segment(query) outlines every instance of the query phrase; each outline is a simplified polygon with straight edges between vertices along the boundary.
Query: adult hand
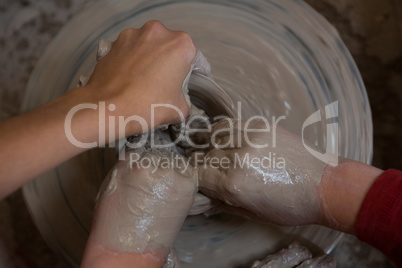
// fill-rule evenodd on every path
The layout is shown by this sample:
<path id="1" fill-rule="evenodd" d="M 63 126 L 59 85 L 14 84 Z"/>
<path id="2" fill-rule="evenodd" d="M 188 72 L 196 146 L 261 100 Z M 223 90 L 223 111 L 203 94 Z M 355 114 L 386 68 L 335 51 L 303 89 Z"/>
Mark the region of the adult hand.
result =
<path id="1" fill-rule="evenodd" d="M 184 119 L 179 117 L 180 111 L 185 118 L 190 111 L 182 91 L 182 86 L 198 51 L 189 35 L 183 32 L 170 31 L 159 22 L 152 20 L 139 29 L 125 29 L 113 44 L 110 52 L 99 61 L 86 87 L 73 89 L 51 102 L 32 111 L 0 123 L 0 163 L 0 181 L 2 186 L 0 190 L 0 199 L 45 171 L 78 154 L 96 146 L 101 146 L 130 135 L 139 134 L 159 125 Z M 168 104 L 177 107 L 178 112 L 170 108 L 158 107 L 153 115 L 151 109 L 151 104 Z M 100 110 L 102 101 L 105 105 L 105 114 Z M 92 108 L 78 108 L 85 104 Z M 152 115 L 154 120 L 152 127 Z"/>
<path id="2" fill-rule="evenodd" d="M 296 225 L 321 222 L 321 207 L 318 190 L 325 164 L 315 158 L 306 151 L 300 138 L 278 127 L 269 126 L 264 120 L 252 120 L 249 125 L 244 121 L 232 119 L 223 119 L 214 124 L 210 135 L 204 136 L 201 140 L 210 142 L 211 148 L 206 154 L 204 164 L 198 167 L 199 190 L 208 196 L 220 199 L 226 203 L 224 210 L 231 212 L 236 212 L 254 219 L 270 222 L 282 225 Z"/>
<path id="3" fill-rule="evenodd" d="M 96 212 L 91 233 L 84 256 L 83 267 L 143 267 L 160 267 L 169 253 L 178 232 L 190 209 L 197 191 L 197 185 L 191 168 L 184 166 L 184 158 L 178 155 L 174 159 L 170 154 L 157 151 L 153 151 L 140 153 L 132 151 L 127 154 L 135 154 L 130 159 L 130 155 L 126 155 L 126 161 L 120 161 L 110 173 L 105 181 Z"/>
<path id="4" fill-rule="evenodd" d="M 111 115 L 128 117 L 134 115 L 142 117 L 149 127 L 140 132 L 145 132 L 151 128 L 151 117 L 154 116 L 154 128 L 163 123 L 179 122 L 183 120 L 177 110 L 166 107 L 158 107 L 153 116 L 151 113 L 151 104 L 166 104 L 174 106 L 186 117 L 190 111 L 182 90 L 183 82 L 190 70 L 190 66 L 195 60 L 197 50 L 191 38 L 187 33 L 179 31 L 172 31 L 166 28 L 159 21 L 149 21 L 140 30 L 132 28 L 123 30 L 116 41 L 112 43 L 110 51 L 99 61 L 84 90 L 91 95 L 92 100 L 104 101 L 107 107 L 112 103 L 116 109 L 112 112 L 107 109 L 107 116 Z M 116 133 L 118 138 L 135 134 L 139 134 L 137 125 L 131 123 L 124 133 Z"/>

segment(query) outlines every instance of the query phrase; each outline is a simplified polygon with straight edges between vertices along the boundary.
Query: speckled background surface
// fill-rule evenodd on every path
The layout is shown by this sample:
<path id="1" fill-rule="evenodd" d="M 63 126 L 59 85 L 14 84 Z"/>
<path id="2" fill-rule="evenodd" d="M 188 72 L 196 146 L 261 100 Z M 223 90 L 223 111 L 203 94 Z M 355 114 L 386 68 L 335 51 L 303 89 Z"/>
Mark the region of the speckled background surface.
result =
<path id="1" fill-rule="evenodd" d="M 305 0 L 332 23 L 337 29 L 356 61 L 364 80 L 372 108 L 374 128 L 374 154 L 373 165 L 383 169 L 394 168 L 402 170 L 402 1 L 396 0 Z M 95 0 L 0 0 L 0 121 L 18 115 L 29 76 L 37 61 L 49 42 L 72 15 L 87 5 L 96 2 Z M 62 263 L 46 244 L 31 219 L 23 200 L 21 190 L 0 202 L 0 267 L 62 267 Z M 346 236 L 333 253 L 338 263 L 338 267 L 392 267 L 392 263 L 376 250 L 351 236 Z"/>

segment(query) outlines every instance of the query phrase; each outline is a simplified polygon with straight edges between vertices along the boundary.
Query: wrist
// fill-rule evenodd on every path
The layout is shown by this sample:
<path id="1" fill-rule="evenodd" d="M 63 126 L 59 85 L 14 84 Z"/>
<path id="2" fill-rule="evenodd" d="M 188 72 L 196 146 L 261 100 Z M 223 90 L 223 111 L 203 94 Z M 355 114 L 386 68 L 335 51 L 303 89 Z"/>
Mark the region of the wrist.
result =
<path id="1" fill-rule="evenodd" d="M 117 252 L 106 249 L 103 245 L 98 244 L 90 237 L 88 240 L 81 265 L 82 268 L 98 268 L 121 267 L 133 267 L 146 268 L 161 267 L 164 262 L 166 257 L 162 256 L 158 256 L 152 253 L 144 253 L 122 252 Z"/>
<path id="2" fill-rule="evenodd" d="M 75 99 L 80 100 L 80 104 L 85 104 L 84 108 L 80 110 L 83 119 L 87 117 L 89 122 L 97 124 L 91 137 L 97 141 L 99 146 L 101 146 L 129 136 L 141 134 L 155 128 L 164 123 L 171 122 L 166 118 L 172 118 L 172 109 L 161 106 L 152 107 L 150 97 L 145 98 L 139 94 L 137 99 L 130 95 L 124 96 L 100 94 L 106 90 L 99 88 L 95 88 L 93 84 L 87 84 L 86 86 L 72 90 Z M 175 121 L 182 121 L 181 117 Z M 135 88 L 130 91 L 136 92 Z"/>
<path id="3" fill-rule="evenodd" d="M 126 108 L 119 104 L 104 98 L 94 93 L 95 89 L 88 85 L 87 86 L 73 89 L 55 101 L 64 107 L 63 113 L 64 127 L 66 135 L 70 142 L 77 147 L 87 149 L 105 145 L 131 135 L 140 134 L 149 130 L 148 123 L 150 120 L 144 117 L 140 112 L 132 115 L 127 115 Z M 133 103 L 130 106 L 136 107 L 135 110 L 144 111 L 141 105 Z"/>
<path id="4" fill-rule="evenodd" d="M 93 101 L 95 98 L 89 94 L 91 93 L 83 88 L 75 88 L 60 97 L 50 104 L 58 108 L 63 118 L 64 128 L 64 132 L 66 137 L 70 143 L 79 148 L 85 150 L 99 146 L 99 130 L 100 126 L 99 121 L 99 104 Z"/>
<path id="5" fill-rule="evenodd" d="M 319 193 L 321 205 L 322 224 L 328 227 L 341 231 L 354 234 L 356 219 L 361 206 L 370 188 L 376 179 L 383 171 L 377 168 L 352 160 L 342 159 L 339 164 L 335 167 L 328 165 L 324 168 Z"/>

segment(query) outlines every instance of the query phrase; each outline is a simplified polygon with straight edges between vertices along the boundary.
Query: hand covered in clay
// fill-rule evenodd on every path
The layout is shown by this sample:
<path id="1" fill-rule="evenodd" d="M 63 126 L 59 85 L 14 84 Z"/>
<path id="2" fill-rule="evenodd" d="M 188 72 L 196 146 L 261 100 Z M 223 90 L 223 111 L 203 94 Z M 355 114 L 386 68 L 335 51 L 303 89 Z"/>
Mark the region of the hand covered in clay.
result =
<path id="1" fill-rule="evenodd" d="M 87 248 L 101 247 L 115 255 L 137 253 L 143 255 L 151 255 L 159 261 L 166 259 L 169 253 L 178 232 L 190 209 L 197 191 L 197 186 L 193 176 L 193 170 L 182 166 L 180 162 L 185 159 L 177 154 L 177 162 L 172 161 L 172 154 L 152 150 L 145 152 L 129 151 L 126 156 L 127 161 L 120 161 L 109 174 L 103 185 L 89 241 L 90 246 Z"/>
<path id="2" fill-rule="evenodd" d="M 321 207 L 319 195 L 319 188 L 322 174 L 326 164 L 318 160 L 308 153 L 299 137 L 273 125 L 269 125 L 261 119 L 253 120 L 248 123 L 232 119 L 223 119 L 212 125 L 212 130 L 209 134 L 199 138 L 204 144 L 209 141 L 210 147 L 204 157 L 204 164 L 198 166 L 199 189 L 207 196 L 225 201 L 222 209 L 262 221 L 270 222 L 282 225 L 297 225 L 313 223 L 319 223 L 321 219 Z"/>

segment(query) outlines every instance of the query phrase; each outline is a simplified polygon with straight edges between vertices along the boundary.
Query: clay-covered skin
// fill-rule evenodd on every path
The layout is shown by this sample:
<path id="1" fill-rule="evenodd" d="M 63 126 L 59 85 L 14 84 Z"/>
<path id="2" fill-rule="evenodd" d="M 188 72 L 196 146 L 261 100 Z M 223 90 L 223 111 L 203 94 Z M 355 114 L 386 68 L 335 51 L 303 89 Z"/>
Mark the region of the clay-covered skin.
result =
<path id="1" fill-rule="evenodd" d="M 308 249 L 297 242 L 293 242 L 288 248 L 283 249 L 278 252 L 274 254 L 269 255 L 260 261 L 256 261 L 252 264 L 250 268 L 291 268 L 295 267 L 300 268 L 329 268 L 336 267 L 336 263 L 335 259 L 331 256 L 326 254 L 318 257 L 312 258 L 313 256 L 311 252 Z"/>
<path id="2" fill-rule="evenodd" d="M 145 152 L 139 152 L 140 160 L 146 159 L 150 160 L 149 167 L 145 160 L 140 162 L 133 162 L 129 155 L 131 153 L 139 153 L 134 151 L 129 151 L 125 161 L 121 161 L 112 169 L 104 183 L 101 196 L 99 201 L 91 234 L 91 238 L 95 244 L 100 244 L 107 250 L 118 253 L 149 253 L 163 259 L 168 255 L 177 234 L 190 209 L 197 191 L 197 185 L 193 177 L 193 168 L 186 168 L 178 161 L 169 167 L 154 164 L 160 159 L 170 159 L 173 155 L 166 153 L 152 150 Z M 177 156 L 180 160 L 185 160 L 182 156 Z"/>
<path id="3" fill-rule="evenodd" d="M 255 261 L 250 268 L 267 268 L 271 267 L 280 268 L 292 268 L 305 261 L 311 259 L 312 255 L 308 249 L 296 242 L 291 244 L 288 248 L 280 250 L 280 251 L 274 254 L 269 255 L 260 261 Z"/>
<path id="4" fill-rule="evenodd" d="M 162 268 L 180 268 L 180 260 L 178 255 L 176 251 L 177 250 L 172 249 L 169 254 L 167 258 L 166 259 L 165 263 L 163 264 Z"/>
<path id="5" fill-rule="evenodd" d="M 265 122 L 260 119 L 252 120 L 246 128 L 266 131 L 251 131 L 244 135 L 245 122 L 233 119 L 219 121 L 212 126 L 212 134 L 204 136 L 200 140 L 211 142 L 212 149 L 208 150 L 205 156 L 205 161 L 203 165 L 198 166 L 199 189 L 208 196 L 222 200 L 227 204 L 224 210 L 235 212 L 262 221 L 270 222 L 282 225 L 297 225 L 322 222 L 322 215 L 318 191 L 323 171 L 326 164 L 315 158 L 304 148 L 302 141 L 299 137 L 271 124 L 268 128 Z M 265 148 L 257 148 L 253 145 L 266 146 Z"/>
<path id="6" fill-rule="evenodd" d="M 335 268 L 336 266 L 336 262 L 334 258 L 330 255 L 323 255 L 318 257 L 304 261 L 304 262 L 297 266 L 297 268 Z"/>

